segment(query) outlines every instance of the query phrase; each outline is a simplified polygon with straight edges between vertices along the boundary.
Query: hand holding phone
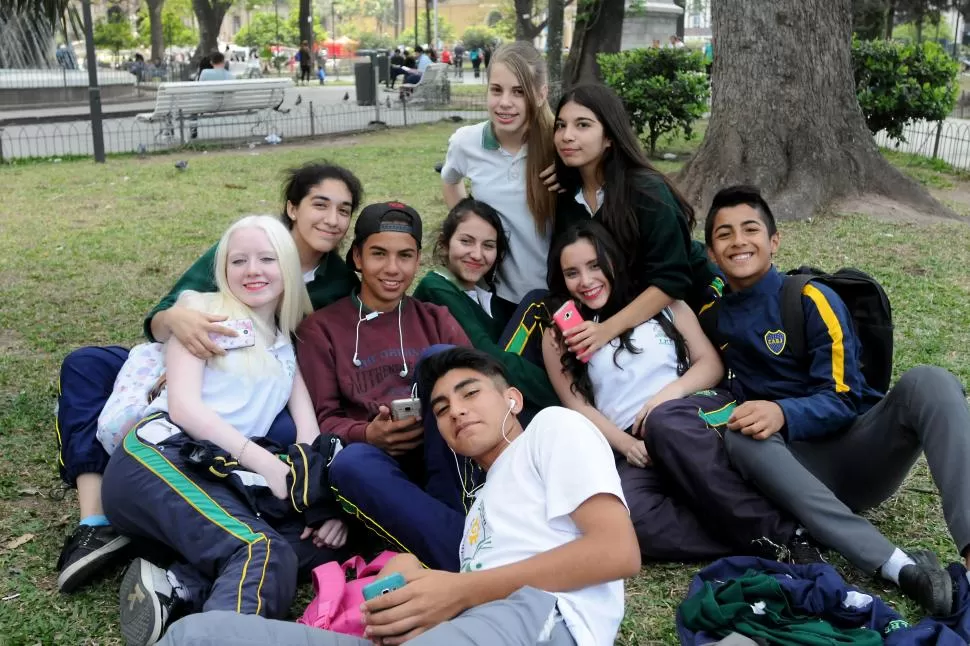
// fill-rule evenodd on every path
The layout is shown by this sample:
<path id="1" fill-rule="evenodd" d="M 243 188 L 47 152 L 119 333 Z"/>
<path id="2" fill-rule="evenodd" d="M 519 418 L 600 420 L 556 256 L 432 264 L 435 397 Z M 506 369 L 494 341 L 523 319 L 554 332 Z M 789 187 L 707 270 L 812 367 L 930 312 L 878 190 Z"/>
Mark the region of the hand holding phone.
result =
<path id="1" fill-rule="evenodd" d="M 568 300 L 552 316 L 554 322 L 563 334 L 585 322 L 573 300 Z M 585 363 L 589 359 L 580 359 Z"/>
<path id="2" fill-rule="evenodd" d="M 362 591 L 365 600 L 370 600 L 406 586 L 406 581 L 402 574 L 395 572 L 388 576 L 379 579 L 365 586 Z"/>
<path id="3" fill-rule="evenodd" d="M 227 350 L 235 349 L 254 346 L 256 342 L 253 321 L 247 317 L 243 319 L 235 319 L 224 321 L 220 325 L 234 330 L 237 332 L 236 336 L 225 335 L 209 332 L 209 338 L 221 348 Z"/>
<path id="4" fill-rule="evenodd" d="M 398 421 L 408 418 L 420 416 L 420 399 L 411 397 L 413 398 L 408 398 L 393 400 L 390 405 L 391 414 L 393 420 Z"/>

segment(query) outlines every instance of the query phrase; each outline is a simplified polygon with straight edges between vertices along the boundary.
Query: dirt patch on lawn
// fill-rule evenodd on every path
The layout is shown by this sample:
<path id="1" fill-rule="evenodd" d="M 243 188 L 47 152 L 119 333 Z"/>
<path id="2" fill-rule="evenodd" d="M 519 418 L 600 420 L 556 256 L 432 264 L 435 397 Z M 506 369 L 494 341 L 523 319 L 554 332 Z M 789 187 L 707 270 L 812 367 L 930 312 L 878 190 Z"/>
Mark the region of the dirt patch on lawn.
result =
<path id="1" fill-rule="evenodd" d="M 882 221 L 891 222 L 923 224 L 934 224 L 958 221 L 969 222 L 960 218 L 948 218 L 922 212 L 910 205 L 904 204 L 882 195 L 867 194 L 861 196 L 842 200 L 833 203 L 830 210 L 835 213 L 849 213 L 866 215 Z M 970 184 L 959 183 L 948 189 L 934 189 L 930 191 L 933 196 L 951 209 L 959 216 L 970 216 Z"/>
<path id="2" fill-rule="evenodd" d="M 20 355 L 25 353 L 27 349 L 27 345 L 24 341 L 21 335 L 13 330 L 0 328 L 0 354 L 11 355 Z"/>

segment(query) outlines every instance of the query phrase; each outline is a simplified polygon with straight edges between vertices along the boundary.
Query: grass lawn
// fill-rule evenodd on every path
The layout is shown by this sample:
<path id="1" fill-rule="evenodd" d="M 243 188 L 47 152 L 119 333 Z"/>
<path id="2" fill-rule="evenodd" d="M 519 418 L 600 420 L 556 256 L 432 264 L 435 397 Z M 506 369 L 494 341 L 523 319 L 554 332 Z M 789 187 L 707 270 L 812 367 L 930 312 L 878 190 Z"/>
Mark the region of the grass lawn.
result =
<path id="1" fill-rule="evenodd" d="M 142 317 L 180 274 L 240 214 L 277 212 L 280 205 L 279 170 L 323 156 L 356 170 L 367 189 L 366 201 L 401 199 L 425 215 L 428 244 L 446 211 L 432 165 L 443 158 L 452 123 L 269 149 L 115 158 L 100 166 L 85 160 L 0 167 L 0 304 L 0 562 L 0 645 L 39 644 L 117 644 L 117 591 L 121 569 L 114 569 L 99 583 L 69 598 L 56 593 L 54 565 L 64 537 L 77 521 L 76 496 L 60 494 L 53 417 L 59 363 L 68 352 L 82 345 L 133 344 L 140 340 Z M 892 299 L 897 329 L 896 374 L 921 362 L 942 365 L 970 383 L 970 228 L 963 223 L 911 224 L 878 221 L 862 216 L 824 215 L 807 222 L 781 225 L 783 241 L 778 263 L 783 267 L 807 263 L 831 269 L 856 265 L 879 277 Z M 673 614 L 697 565 L 645 565 L 641 575 L 629 583 L 627 614 L 618 644 L 676 643 Z M 948 561 L 958 557 L 943 523 L 935 488 L 922 463 L 896 496 L 867 516 L 901 547 L 930 547 Z M 892 159 L 916 178 L 939 191 L 964 187 L 965 178 L 894 155 Z M 875 593 L 888 592 L 884 584 L 854 571 L 833 555 L 832 560 L 853 581 Z M 893 594 L 886 595 L 908 618 L 918 618 L 914 607 Z M 685 154 L 690 145 L 677 141 L 662 144 L 662 149 Z M 186 173 L 173 168 L 180 157 L 190 160 Z M 669 172 L 678 162 L 662 165 Z"/>

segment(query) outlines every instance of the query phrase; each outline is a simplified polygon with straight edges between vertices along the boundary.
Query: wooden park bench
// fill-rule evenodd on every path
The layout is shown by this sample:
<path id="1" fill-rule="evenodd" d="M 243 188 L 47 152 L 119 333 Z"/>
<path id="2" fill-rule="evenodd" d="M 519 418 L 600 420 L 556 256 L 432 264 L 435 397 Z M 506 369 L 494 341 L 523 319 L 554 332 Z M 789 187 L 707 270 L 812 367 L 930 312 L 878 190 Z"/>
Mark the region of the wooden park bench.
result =
<path id="1" fill-rule="evenodd" d="M 443 63 L 431 63 L 424 71 L 419 82 L 415 84 L 405 83 L 401 85 L 401 99 L 409 104 L 420 103 L 427 105 L 444 105 L 450 103 L 450 83 L 446 77 L 450 66 Z"/>
<path id="2" fill-rule="evenodd" d="M 157 136 L 174 136 L 176 120 L 183 126 L 185 119 L 191 119 L 193 129 L 198 119 L 236 115 L 257 114 L 259 117 L 253 127 L 254 132 L 270 110 L 289 111 L 280 109 L 284 101 L 286 90 L 294 85 L 291 78 L 267 79 L 161 83 L 158 88 L 154 112 L 135 115 L 137 121 L 161 124 Z"/>

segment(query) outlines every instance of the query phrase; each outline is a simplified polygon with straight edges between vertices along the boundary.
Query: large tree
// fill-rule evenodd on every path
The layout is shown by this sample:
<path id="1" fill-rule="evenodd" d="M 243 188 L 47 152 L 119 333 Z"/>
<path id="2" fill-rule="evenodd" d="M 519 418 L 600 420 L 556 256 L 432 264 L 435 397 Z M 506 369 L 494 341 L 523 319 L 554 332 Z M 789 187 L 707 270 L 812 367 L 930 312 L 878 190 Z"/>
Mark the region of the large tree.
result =
<path id="1" fill-rule="evenodd" d="M 599 69 L 596 60 L 596 53 L 614 53 L 619 51 L 621 42 L 623 21 L 625 6 L 624 0 L 579 0 L 572 41 L 569 56 L 563 70 L 562 79 L 564 86 L 582 82 L 591 82 L 599 79 Z"/>
<path id="2" fill-rule="evenodd" d="M 565 4 L 563 0 L 549 0 L 548 19 L 547 46 L 546 54 L 549 76 L 551 82 L 559 82 L 562 78 L 562 55 L 564 20 L 564 10 Z"/>
<path id="3" fill-rule="evenodd" d="M 165 0 L 146 0 L 149 22 L 151 50 L 151 60 L 162 60 L 165 46 L 162 11 Z"/>
<path id="4" fill-rule="evenodd" d="M 729 184 L 748 183 L 760 187 L 780 219 L 805 219 L 841 198 L 881 195 L 913 207 L 924 213 L 950 216 L 951 212 L 929 196 L 923 188 L 895 169 L 882 157 L 867 127 L 856 96 L 851 63 L 851 0 L 720 0 L 712 4 L 714 49 L 712 109 L 707 132 L 698 151 L 681 172 L 678 182 L 688 198 L 696 206 L 707 205 L 716 190 Z"/>
<path id="5" fill-rule="evenodd" d="M 218 48 L 218 35 L 225 16 L 234 0 L 192 0 L 193 10 L 196 16 L 199 27 L 199 44 L 192 59 L 197 60 Z"/>

